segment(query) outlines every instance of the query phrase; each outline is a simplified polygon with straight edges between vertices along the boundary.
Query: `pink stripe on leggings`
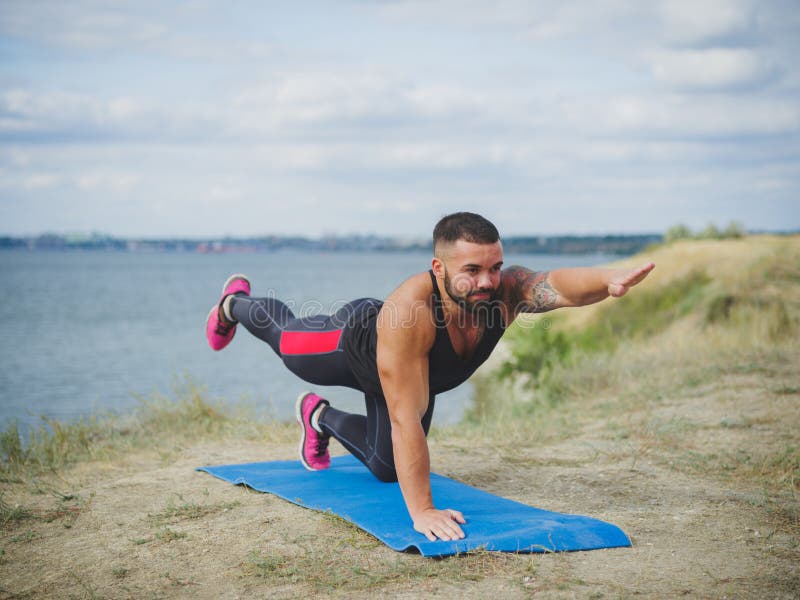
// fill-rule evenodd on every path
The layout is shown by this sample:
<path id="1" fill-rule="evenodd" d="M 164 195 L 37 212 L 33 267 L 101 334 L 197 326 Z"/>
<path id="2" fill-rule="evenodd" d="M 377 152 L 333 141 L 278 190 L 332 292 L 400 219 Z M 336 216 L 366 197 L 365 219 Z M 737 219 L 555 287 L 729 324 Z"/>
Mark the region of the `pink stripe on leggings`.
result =
<path id="1" fill-rule="evenodd" d="M 339 341 L 342 334 L 342 330 L 334 330 L 332 331 L 317 332 L 311 331 L 283 331 L 280 340 L 280 349 L 281 355 L 315 354 L 328 353 L 338 350 Z"/>

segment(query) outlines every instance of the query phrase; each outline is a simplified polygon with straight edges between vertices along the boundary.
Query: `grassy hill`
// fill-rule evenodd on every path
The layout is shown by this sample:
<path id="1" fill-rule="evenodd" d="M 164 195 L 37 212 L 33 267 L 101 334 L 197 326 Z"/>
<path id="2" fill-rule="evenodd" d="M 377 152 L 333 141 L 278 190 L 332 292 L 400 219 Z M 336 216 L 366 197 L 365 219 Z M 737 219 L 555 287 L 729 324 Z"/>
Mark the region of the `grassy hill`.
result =
<path id="1" fill-rule="evenodd" d="M 668 393 L 711 379 L 722 372 L 774 357 L 779 361 L 795 351 L 800 319 L 800 236 L 786 237 L 761 236 L 723 241 L 682 241 L 657 247 L 609 266 L 630 267 L 652 260 L 657 266 L 653 274 L 624 297 L 577 309 L 565 309 L 543 314 L 521 316 L 503 340 L 508 344 L 500 368 L 480 382 L 484 385 L 508 385 L 522 391 L 489 398 L 482 394 L 469 420 L 503 420 L 504 415 L 540 411 L 566 398 L 588 397 L 612 390 L 618 395 L 641 398 Z"/>

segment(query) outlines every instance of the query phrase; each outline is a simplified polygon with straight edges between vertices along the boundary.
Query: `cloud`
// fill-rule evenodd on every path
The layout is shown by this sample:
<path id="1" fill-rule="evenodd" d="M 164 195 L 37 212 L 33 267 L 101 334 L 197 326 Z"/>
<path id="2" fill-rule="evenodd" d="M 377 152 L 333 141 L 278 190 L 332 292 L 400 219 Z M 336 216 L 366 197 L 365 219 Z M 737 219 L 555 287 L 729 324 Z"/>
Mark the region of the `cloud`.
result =
<path id="1" fill-rule="evenodd" d="M 754 51 L 749 49 L 711 48 L 712 49 L 668 51 L 657 52 L 652 58 L 652 71 L 657 80 L 674 88 L 689 90 L 717 90 L 749 88 L 762 85 L 775 76 L 775 69 L 769 65 Z"/>
<path id="2" fill-rule="evenodd" d="M 78 175 L 74 179 L 75 186 L 80 190 L 85 191 L 105 190 L 117 192 L 130 189 L 138 185 L 142 179 L 141 175 L 135 173 L 115 172 L 89 172 Z"/>
<path id="3" fill-rule="evenodd" d="M 105 6 L 96 3 L 79 1 L 66 3 L 55 0 L 32 3 L 21 0 L 7 0 L 0 4 L 0 32 L 7 37 L 33 39 L 48 45 L 86 51 L 106 51 L 110 49 L 147 45 L 165 36 L 169 29 L 155 17 L 136 14 L 135 5 Z"/>
<path id="4" fill-rule="evenodd" d="M 669 138 L 680 137 L 698 139 L 721 137 L 735 138 L 743 136 L 779 136 L 797 132 L 800 127 L 800 106 L 790 100 L 730 97 L 723 95 L 648 94 L 644 95 L 629 95 L 606 99 L 601 98 L 574 100 L 562 106 L 563 119 L 568 121 L 572 129 L 617 137 L 623 139 L 630 136 L 643 137 L 650 135 Z"/>
<path id="5" fill-rule="evenodd" d="M 240 199 L 243 195 L 241 188 L 227 184 L 214 184 L 208 191 L 208 198 L 213 201 Z"/>
<path id="6" fill-rule="evenodd" d="M 116 121 L 130 119 L 133 113 L 132 107 L 135 102 L 123 99 L 105 102 L 93 96 L 58 90 L 36 92 L 29 89 L 11 89 L 0 93 L 0 114 L 5 115 L 0 122 L 0 136 L 11 136 L 23 134 L 60 134 L 70 130 L 77 137 L 84 137 L 91 131 L 96 131 L 101 123 L 110 124 Z"/>
<path id="7" fill-rule="evenodd" d="M 217 110 L 202 105 L 198 106 L 189 102 L 176 104 L 169 100 L 153 100 L 132 96 L 118 96 L 107 98 L 101 96 L 59 89 L 39 90 L 15 88 L 0 92 L 0 140 L 40 143 L 44 139 L 55 142 L 92 142 L 153 140 L 172 141 L 190 141 L 198 138 L 219 137 L 220 118 Z M 212 131 L 207 127 L 211 121 Z"/>
<path id="8" fill-rule="evenodd" d="M 535 40 L 550 40 L 577 35 L 587 30 L 597 31 L 597 27 L 633 17 L 643 13 L 642 4 L 634 1 L 600 0 L 590 3 L 579 0 L 507 0 L 490 3 L 479 0 L 402 0 L 394 2 L 378 3 L 376 10 L 385 18 L 391 21 L 435 23 L 478 31 L 495 30 L 518 33 L 522 39 Z"/>
<path id="9" fill-rule="evenodd" d="M 398 112 L 398 100 L 395 93 L 403 84 L 379 73 L 366 72 L 346 74 L 299 72 L 279 76 L 264 84 L 239 92 L 232 101 L 237 110 L 249 115 L 261 114 L 260 122 L 269 126 L 297 123 L 320 123 L 333 120 L 347 121 L 369 116 L 389 115 Z"/>
<path id="10" fill-rule="evenodd" d="M 428 137 L 437 130 L 450 128 L 452 124 L 468 120 L 474 128 L 497 117 L 497 107 L 507 103 L 503 97 L 469 87 L 446 83 L 418 81 L 373 69 L 342 70 L 336 73 L 322 73 L 315 71 L 299 71 L 287 74 L 279 74 L 266 81 L 238 91 L 224 109 L 214 116 L 222 120 L 226 135 L 247 138 L 269 136 L 273 139 L 315 138 L 328 143 L 370 139 L 379 134 L 388 143 L 386 136 Z"/>
<path id="11" fill-rule="evenodd" d="M 12 89 L 4 92 L 0 96 L 0 114 L 4 115 L 0 128 L 0 134 L 10 133 L 42 131 L 58 123 L 85 121 L 98 111 L 100 103 L 93 98 L 89 96 L 59 91 L 51 91 L 36 93 L 30 90 L 22 89 Z"/>
<path id="12" fill-rule="evenodd" d="M 26 190 L 34 190 L 51 189 L 57 186 L 61 183 L 61 179 L 58 175 L 49 173 L 37 173 L 24 176 L 22 180 L 22 187 Z"/>
<path id="13" fill-rule="evenodd" d="M 219 4 L 194 2 L 189 5 L 154 2 L 116 2 L 112 4 L 83 0 L 64 2 L 57 0 L 42 0 L 35 2 L 20 0 L 6 0 L 0 3 L 0 35 L 7 38 L 25 40 L 37 45 L 88 56 L 104 55 L 162 57 L 205 63 L 237 63 L 262 61 L 282 56 L 281 45 L 260 35 L 254 36 L 241 33 L 234 37 L 228 35 L 225 26 L 228 11 L 220 11 Z"/>
<path id="14" fill-rule="evenodd" d="M 671 44 L 695 46 L 703 46 L 725 44 L 739 44 L 752 38 L 756 30 L 755 3 L 751 0 L 705 0 L 701 2 L 690 0 L 662 0 L 658 5 L 658 14 L 662 20 L 666 41 Z"/>

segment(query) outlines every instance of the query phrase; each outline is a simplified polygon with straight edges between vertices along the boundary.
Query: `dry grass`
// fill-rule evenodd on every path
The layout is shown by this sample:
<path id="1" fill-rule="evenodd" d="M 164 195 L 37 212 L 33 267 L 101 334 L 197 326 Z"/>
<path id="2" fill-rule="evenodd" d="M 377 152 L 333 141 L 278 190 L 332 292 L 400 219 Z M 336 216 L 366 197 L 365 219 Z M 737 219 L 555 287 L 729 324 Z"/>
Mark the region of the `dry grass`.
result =
<path id="1" fill-rule="evenodd" d="M 508 337 L 513 352 L 524 357 L 533 352 L 548 353 L 554 345 L 559 348 L 549 365 L 529 365 L 511 358 L 496 373 L 479 379 L 476 405 L 469 418 L 487 428 L 525 416 L 524 435 L 553 430 L 547 419 L 564 414 L 563 399 L 584 400 L 612 392 L 618 401 L 640 403 L 679 393 L 733 369 L 769 369 L 774 362 L 784 363 L 795 355 L 800 321 L 800 236 L 788 238 L 760 237 L 729 241 L 685 241 L 654 249 L 645 258 L 655 260 L 658 269 L 628 296 L 576 310 L 529 316 L 528 323 L 513 327 Z M 642 263 L 645 257 L 638 257 L 619 262 L 620 266 Z M 791 394 L 792 388 L 784 386 L 784 391 Z"/>
<path id="2" fill-rule="evenodd" d="M 45 473 L 56 473 L 76 463 L 92 460 L 112 460 L 124 454 L 149 449 L 158 449 L 163 459 L 168 460 L 183 447 L 197 439 L 262 439 L 268 441 L 292 441 L 295 433 L 290 424 L 258 421 L 250 413 L 251 409 L 208 398 L 203 388 L 187 378 L 175 386 L 172 396 L 157 394 L 139 399 L 140 406 L 132 415 L 120 416 L 107 414 L 82 418 L 70 423 L 63 423 L 43 418 L 43 424 L 26 432 L 20 432 L 17 424 L 13 423 L 0 433 L 0 482 L 19 483 L 32 480 Z"/>
<path id="3" fill-rule="evenodd" d="M 221 512 L 225 512 L 239 506 L 240 503 L 236 501 L 230 502 L 222 502 L 214 503 L 190 501 L 185 500 L 182 494 L 177 494 L 169 499 L 167 505 L 163 510 L 153 513 L 148 514 L 148 518 L 156 525 L 172 524 L 183 520 L 192 519 L 201 519 L 209 515 Z M 179 503 L 174 502 L 177 497 Z M 204 494 L 208 494 L 207 488 Z"/>

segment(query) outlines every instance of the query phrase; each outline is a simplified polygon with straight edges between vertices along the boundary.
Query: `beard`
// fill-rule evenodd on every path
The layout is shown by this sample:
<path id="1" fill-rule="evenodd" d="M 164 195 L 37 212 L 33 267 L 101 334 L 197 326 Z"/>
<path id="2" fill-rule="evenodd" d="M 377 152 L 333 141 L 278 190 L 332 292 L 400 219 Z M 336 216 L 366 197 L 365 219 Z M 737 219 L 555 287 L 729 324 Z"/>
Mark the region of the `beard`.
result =
<path id="1" fill-rule="evenodd" d="M 447 294 L 462 310 L 472 313 L 481 313 L 489 310 L 492 304 L 497 298 L 497 290 L 493 288 L 480 288 L 461 294 L 453 288 L 452 281 L 445 266 L 444 281 L 444 287 Z M 488 294 L 488 298 L 476 300 L 472 297 L 479 294 Z"/>

